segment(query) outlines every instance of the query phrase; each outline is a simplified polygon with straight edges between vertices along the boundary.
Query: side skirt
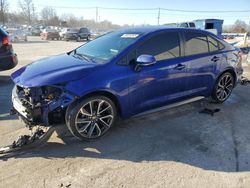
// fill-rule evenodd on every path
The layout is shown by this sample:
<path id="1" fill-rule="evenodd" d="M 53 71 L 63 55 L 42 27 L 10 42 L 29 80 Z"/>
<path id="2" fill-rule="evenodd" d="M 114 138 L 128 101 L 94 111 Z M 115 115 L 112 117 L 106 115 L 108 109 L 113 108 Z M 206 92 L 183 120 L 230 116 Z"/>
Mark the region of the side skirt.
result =
<path id="1" fill-rule="evenodd" d="M 169 109 L 180 106 L 190 103 L 197 101 L 198 101 L 205 98 L 206 97 L 200 96 L 192 98 L 179 102 L 178 102 L 171 104 L 161 107 L 146 111 L 133 116 L 131 117 L 138 117 L 146 115 L 153 113 L 160 112 L 158 111 L 163 111 Z"/>

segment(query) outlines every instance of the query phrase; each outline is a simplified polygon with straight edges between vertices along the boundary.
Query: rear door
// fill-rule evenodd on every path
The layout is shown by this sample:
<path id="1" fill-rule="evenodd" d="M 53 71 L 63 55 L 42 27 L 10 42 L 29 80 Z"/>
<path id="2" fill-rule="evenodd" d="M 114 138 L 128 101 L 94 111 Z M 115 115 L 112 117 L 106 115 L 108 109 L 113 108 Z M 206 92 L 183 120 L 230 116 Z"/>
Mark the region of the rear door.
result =
<path id="1" fill-rule="evenodd" d="M 187 68 L 188 80 L 188 88 L 187 92 L 191 95 L 207 95 L 213 86 L 214 79 L 215 73 L 216 65 L 221 59 L 222 55 L 218 53 L 218 44 L 216 40 L 202 32 L 196 31 L 185 31 L 183 32 L 185 55 L 185 59 Z"/>

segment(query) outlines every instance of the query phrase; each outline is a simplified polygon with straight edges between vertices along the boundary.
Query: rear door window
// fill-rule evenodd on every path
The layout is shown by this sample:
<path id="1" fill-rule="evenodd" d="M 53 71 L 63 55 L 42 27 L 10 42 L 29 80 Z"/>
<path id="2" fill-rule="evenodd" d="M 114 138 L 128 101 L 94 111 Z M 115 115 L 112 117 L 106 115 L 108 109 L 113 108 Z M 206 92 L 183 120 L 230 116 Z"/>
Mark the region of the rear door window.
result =
<path id="1" fill-rule="evenodd" d="M 209 36 L 208 35 L 208 40 L 209 48 L 210 52 L 218 51 L 219 49 L 219 45 L 218 41 L 213 38 Z"/>
<path id="2" fill-rule="evenodd" d="M 203 34 L 204 33 L 190 31 L 186 31 L 184 32 L 185 42 L 185 54 L 186 56 L 200 54 L 207 53 L 209 52 L 209 48 L 207 39 L 207 35 Z"/>
<path id="3" fill-rule="evenodd" d="M 159 61 L 165 60 L 178 57 L 180 56 L 180 43 L 179 36 L 178 32 L 172 32 L 168 31 L 170 32 L 165 32 L 152 37 L 139 46 L 137 50 L 137 56 L 139 56 L 143 54 L 151 55 L 155 56 L 156 60 Z"/>

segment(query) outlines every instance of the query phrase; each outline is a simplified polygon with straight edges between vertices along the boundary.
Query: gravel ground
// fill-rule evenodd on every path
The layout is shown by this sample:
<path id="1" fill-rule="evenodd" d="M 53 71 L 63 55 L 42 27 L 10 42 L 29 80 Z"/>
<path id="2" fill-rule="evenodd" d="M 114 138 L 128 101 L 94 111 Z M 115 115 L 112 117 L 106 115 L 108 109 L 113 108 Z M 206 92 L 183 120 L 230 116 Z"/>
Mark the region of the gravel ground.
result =
<path id="1" fill-rule="evenodd" d="M 0 158 L 0 187 L 23 187 L 27 188 L 40 187 L 99 187 L 190 187 L 250 187 L 250 125 L 249 106 L 250 86 L 238 86 L 228 101 L 222 105 L 212 104 L 205 100 L 166 111 L 123 121 L 106 136 L 94 142 L 81 142 L 71 137 L 61 140 L 55 132 L 47 143 L 41 147 L 31 151 L 24 152 L 16 156 Z M 8 115 L 11 104 L 10 95 L 13 84 L 9 76 L 14 70 L 35 60 L 48 56 L 62 53 L 82 44 L 74 42 L 52 41 L 42 41 L 35 37 L 29 37 L 30 42 L 13 44 L 19 59 L 19 66 L 13 70 L 0 73 L 0 145 L 4 145 L 10 142 L 26 130 L 20 121 L 15 117 Z M 213 116 L 197 113 L 205 107 L 220 108 L 221 111 Z M 244 65 L 245 70 L 249 72 L 247 65 Z"/>

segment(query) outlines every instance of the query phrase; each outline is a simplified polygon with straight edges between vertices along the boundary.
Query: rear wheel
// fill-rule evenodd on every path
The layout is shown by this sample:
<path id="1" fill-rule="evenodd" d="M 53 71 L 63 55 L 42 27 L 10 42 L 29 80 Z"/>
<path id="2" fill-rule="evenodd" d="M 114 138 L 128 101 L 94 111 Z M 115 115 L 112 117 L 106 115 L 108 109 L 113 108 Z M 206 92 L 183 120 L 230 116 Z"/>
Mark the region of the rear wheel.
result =
<path id="1" fill-rule="evenodd" d="M 117 118 L 117 112 L 116 107 L 112 101 L 108 98 L 103 96 L 96 96 L 88 98 L 83 100 L 77 104 L 73 104 L 73 106 L 69 107 L 66 113 L 66 123 L 68 128 L 73 135 L 79 139 L 88 141 L 91 140 L 96 139 L 102 136 L 108 132 L 114 124 Z"/>
<path id="2" fill-rule="evenodd" d="M 227 72 L 223 74 L 218 78 L 218 79 L 214 88 L 212 95 L 212 99 L 217 103 L 222 103 L 228 99 L 228 98 L 231 94 L 234 87 L 235 80 L 232 74 L 228 72 Z"/>

